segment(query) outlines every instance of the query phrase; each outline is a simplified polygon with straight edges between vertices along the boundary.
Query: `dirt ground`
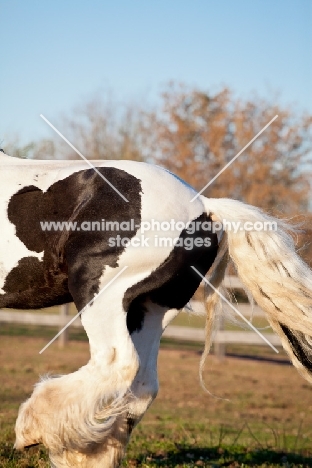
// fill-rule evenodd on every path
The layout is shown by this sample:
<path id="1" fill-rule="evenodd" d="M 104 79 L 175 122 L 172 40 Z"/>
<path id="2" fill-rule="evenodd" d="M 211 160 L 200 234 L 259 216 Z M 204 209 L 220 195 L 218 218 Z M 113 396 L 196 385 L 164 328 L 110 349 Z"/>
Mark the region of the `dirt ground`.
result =
<path id="1" fill-rule="evenodd" d="M 282 437 L 293 437 L 293 448 L 312 448 L 312 388 L 286 360 L 266 362 L 258 359 L 227 357 L 220 362 L 213 356 L 208 358 L 205 373 L 206 386 L 212 395 L 205 393 L 200 386 L 198 376 L 199 352 L 191 350 L 161 349 L 159 356 L 159 371 L 160 389 L 158 397 L 146 415 L 137 431 L 149 432 L 152 440 L 153 433 L 176 434 L 185 431 L 197 443 L 203 435 L 213 432 L 212 437 L 223 437 L 225 433 L 230 433 L 233 441 L 242 430 L 263 444 L 264 435 L 268 445 L 276 446 L 282 443 Z M 0 432 L 10 443 L 14 437 L 13 429 L 18 407 L 30 394 L 40 375 L 68 373 L 75 370 L 87 362 L 89 356 L 87 342 L 70 342 L 63 350 L 55 343 L 41 355 L 37 354 L 47 341 L 37 338 L 0 336 Z"/>

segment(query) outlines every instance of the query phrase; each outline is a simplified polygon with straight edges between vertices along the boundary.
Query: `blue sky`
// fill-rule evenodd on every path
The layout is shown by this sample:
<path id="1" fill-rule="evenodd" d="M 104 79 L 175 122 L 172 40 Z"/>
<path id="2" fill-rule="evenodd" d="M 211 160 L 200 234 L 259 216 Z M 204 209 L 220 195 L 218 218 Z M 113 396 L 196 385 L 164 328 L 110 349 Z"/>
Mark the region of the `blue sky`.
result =
<path id="1" fill-rule="evenodd" d="M 312 112 L 312 0 L 101 0 L 44 0 L 1 0 L 0 5 L 1 17 L 0 40 L 1 69 L 0 74 L 0 140 L 4 144 L 18 134 L 25 143 L 33 139 L 52 136 L 52 131 L 39 116 L 41 112 L 57 126 L 59 115 L 70 112 L 73 107 L 92 97 L 96 93 L 110 89 L 119 100 L 156 102 L 161 89 L 171 79 L 212 92 L 225 85 L 231 88 L 238 96 L 249 97 L 254 91 L 265 97 L 280 93 L 279 102 L 294 105 L 297 109 Z"/>

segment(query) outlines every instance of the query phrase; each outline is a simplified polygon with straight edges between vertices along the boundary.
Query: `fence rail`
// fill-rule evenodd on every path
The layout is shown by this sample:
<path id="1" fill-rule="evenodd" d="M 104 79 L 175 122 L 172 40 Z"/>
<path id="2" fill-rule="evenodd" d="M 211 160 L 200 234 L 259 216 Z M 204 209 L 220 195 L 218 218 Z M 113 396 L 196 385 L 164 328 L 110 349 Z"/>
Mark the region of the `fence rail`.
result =
<path id="1" fill-rule="evenodd" d="M 55 314 L 35 313 L 24 311 L 0 311 L 0 323 L 21 324 L 29 325 L 58 327 L 56 328 L 61 329 L 69 322 L 69 305 L 60 306 L 60 314 Z M 225 352 L 225 344 L 233 344 L 266 345 L 266 343 L 255 333 L 251 331 L 227 331 L 222 329 L 222 320 L 221 325 L 215 334 L 213 339 L 216 353 L 221 357 Z M 204 342 L 205 338 L 205 330 L 181 326 L 168 326 L 163 335 L 166 338 L 196 342 Z M 265 316 L 260 307 L 256 306 L 252 308 L 250 304 L 238 304 L 234 306 L 244 315 Z M 227 276 L 224 282 L 224 286 L 229 289 L 242 290 L 243 286 L 237 277 L 231 276 Z M 279 337 L 271 333 L 263 333 L 264 337 L 274 346 L 280 346 L 281 344 Z M 194 311 L 203 312 L 203 304 L 197 301 L 192 301 L 191 305 Z M 60 346 L 64 346 L 68 338 L 67 329 L 59 338 L 59 342 Z M 78 316 L 77 319 L 69 326 L 75 328 L 81 328 L 82 326 Z M 225 309 L 229 306 L 225 305 Z"/>
<path id="2" fill-rule="evenodd" d="M 266 345 L 266 343 L 256 334 L 252 332 L 218 330 L 213 338 L 213 342 L 219 344 L 238 344 L 261 345 Z M 198 342 L 204 342 L 205 338 L 205 330 L 180 326 L 168 326 L 163 335 L 164 337 L 174 339 Z M 272 333 L 263 333 L 263 335 L 272 345 L 277 346 L 281 345 L 281 342 L 278 336 Z"/>

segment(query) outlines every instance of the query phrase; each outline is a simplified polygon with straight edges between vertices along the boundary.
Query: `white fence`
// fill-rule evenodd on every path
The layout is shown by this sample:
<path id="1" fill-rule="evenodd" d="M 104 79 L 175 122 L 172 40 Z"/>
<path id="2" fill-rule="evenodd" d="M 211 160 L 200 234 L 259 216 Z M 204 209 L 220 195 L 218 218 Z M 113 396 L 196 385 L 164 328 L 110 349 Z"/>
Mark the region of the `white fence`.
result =
<path id="1" fill-rule="evenodd" d="M 0 311 L 0 323 L 20 324 L 40 326 L 51 326 L 61 329 L 68 323 L 69 319 L 68 315 L 69 311 L 69 305 L 60 306 L 60 313 L 56 314 L 34 313 L 25 311 Z M 268 345 L 254 332 L 250 331 L 227 331 L 222 329 L 222 322 L 214 337 L 215 352 L 221 357 L 225 352 L 225 344 Z M 203 329 L 193 328 L 181 326 L 168 326 L 163 335 L 166 338 L 175 339 L 181 341 L 204 342 L 205 338 L 205 333 Z M 240 290 L 244 288 L 238 278 L 233 276 L 226 276 L 224 283 L 225 287 L 232 290 Z M 272 333 L 263 333 L 264 337 L 274 346 L 280 346 L 281 344 L 279 337 Z M 234 306 L 245 316 L 251 315 L 251 306 L 248 304 L 238 304 Z M 59 337 L 59 345 L 64 346 L 68 338 L 67 329 Z M 253 316 L 265 316 L 260 307 L 254 305 L 253 312 Z M 69 327 L 80 328 L 82 327 L 79 316 Z M 201 303 L 193 301 L 192 306 L 196 311 L 204 306 Z"/>

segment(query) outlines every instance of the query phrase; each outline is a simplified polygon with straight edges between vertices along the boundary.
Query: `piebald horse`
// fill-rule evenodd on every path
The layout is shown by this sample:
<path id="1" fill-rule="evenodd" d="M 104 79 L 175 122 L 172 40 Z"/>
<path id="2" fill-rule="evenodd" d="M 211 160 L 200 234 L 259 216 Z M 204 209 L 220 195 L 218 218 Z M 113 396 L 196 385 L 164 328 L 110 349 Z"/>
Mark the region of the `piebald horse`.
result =
<path id="1" fill-rule="evenodd" d="M 266 313 L 271 326 L 278 334 L 294 365 L 308 381 L 312 381 L 311 347 L 312 343 L 312 272 L 297 255 L 287 225 L 270 217 L 257 208 L 229 199 L 209 199 L 199 195 L 187 184 L 166 170 L 150 164 L 127 161 L 93 161 L 96 171 L 80 161 L 41 161 L 16 159 L 0 153 L 1 176 L 0 193 L 1 236 L 0 241 L 0 308 L 34 309 L 74 302 L 78 310 L 90 344 L 90 361 L 72 374 L 46 378 L 37 384 L 30 398 L 21 405 L 16 423 L 16 449 L 42 443 L 48 448 L 51 464 L 55 468 L 81 467 L 90 468 L 119 467 L 132 431 L 157 395 L 158 383 L 156 366 L 160 339 L 165 328 L 191 298 L 205 275 L 212 286 L 208 292 L 206 303 L 208 330 L 211 330 L 219 300 L 217 289 L 222 281 L 228 259 L 232 258 L 240 279 Z M 277 229 L 230 229 L 233 222 L 243 225 L 276 222 Z M 223 228 L 216 233 L 214 222 Z M 206 346 L 208 350 L 210 338 L 208 332 Z"/>

